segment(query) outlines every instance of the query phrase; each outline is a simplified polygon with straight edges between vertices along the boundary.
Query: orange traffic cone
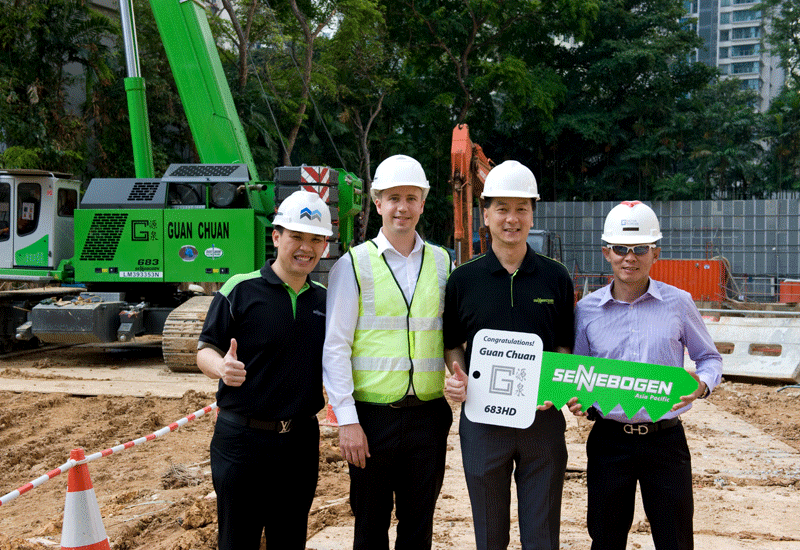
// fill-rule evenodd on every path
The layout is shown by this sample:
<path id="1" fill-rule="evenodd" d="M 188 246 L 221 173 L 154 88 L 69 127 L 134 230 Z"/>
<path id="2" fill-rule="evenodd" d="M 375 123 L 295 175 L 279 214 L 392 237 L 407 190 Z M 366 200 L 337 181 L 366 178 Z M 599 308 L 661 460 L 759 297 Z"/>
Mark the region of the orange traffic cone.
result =
<path id="1" fill-rule="evenodd" d="M 86 464 L 80 464 L 70 469 L 68 473 L 68 487 L 65 504 L 61 543 L 61 550 L 110 550 L 109 542 L 102 521 L 100 510 Z M 83 449 L 73 449 L 70 454 L 70 460 L 82 461 L 85 457 Z"/>

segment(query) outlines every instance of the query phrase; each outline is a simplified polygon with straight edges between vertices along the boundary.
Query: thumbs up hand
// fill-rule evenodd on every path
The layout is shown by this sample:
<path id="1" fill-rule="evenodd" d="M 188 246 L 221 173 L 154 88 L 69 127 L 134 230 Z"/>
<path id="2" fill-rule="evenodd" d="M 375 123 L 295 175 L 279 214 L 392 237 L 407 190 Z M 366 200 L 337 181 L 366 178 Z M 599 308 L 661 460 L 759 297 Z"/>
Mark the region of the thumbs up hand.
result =
<path id="1" fill-rule="evenodd" d="M 235 339 L 231 339 L 230 347 L 223 359 L 220 371 L 220 377 L 226 385 L 234 387 L 242 386 L 246 376 L 245 364 L 237 360 L 237 343 Z"/>
<path id="2" fill-rule="evenodd" d="M 457 361 L 453 361 L 453 374 L 445 382 L 445 391 L 448 397 L 455 402 L 465 402 L 467 395 L 468 376 L 461 368 Z"/>

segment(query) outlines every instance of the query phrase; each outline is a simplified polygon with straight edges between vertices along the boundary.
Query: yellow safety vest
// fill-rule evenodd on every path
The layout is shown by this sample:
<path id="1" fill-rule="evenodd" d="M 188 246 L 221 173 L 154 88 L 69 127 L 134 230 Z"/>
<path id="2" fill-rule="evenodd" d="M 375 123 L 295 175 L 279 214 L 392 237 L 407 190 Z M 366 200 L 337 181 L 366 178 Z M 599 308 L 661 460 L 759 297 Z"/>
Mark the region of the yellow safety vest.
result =
<path id="1" fill-rule="evenodd" d="M 414 393 L 422 400 L 430 400 L 443 396 L 444 376 L 442 321 L 445 287 L 451 264 L 449 256 L 442 247 L 424 244 L 422 264 L 410 306 L 389 267 L 374 242 L 370 241 L 353 248 L 350 252 L 359 288 L 359 314 L 354 337 L 352 356 L 354 387 L 354 398 L 358 401 L 373 403 L 391 403 L 402 399 L 408 392 L 409 384 L 413 385 Z"/>

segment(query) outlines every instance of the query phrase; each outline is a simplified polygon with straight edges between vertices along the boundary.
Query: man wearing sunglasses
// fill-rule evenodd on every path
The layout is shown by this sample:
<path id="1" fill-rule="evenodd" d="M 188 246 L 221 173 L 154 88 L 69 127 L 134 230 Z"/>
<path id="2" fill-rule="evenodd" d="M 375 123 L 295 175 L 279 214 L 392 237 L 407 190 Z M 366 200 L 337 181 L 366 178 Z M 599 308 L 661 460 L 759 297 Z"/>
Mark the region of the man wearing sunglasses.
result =
<path id="1" fill-rule="evenodd" d="M 681 402 L 655 423 L 643 408 L 629 419 L 619 405 L 610 411 L 600 409 L 597 402 L 584 413 L 574 400 L 570 402 L 570 411 L 595 421 L 587 442 L 588 531 L 592 539 L 592 550 L 624 550 L 633 518 L 637 481 L 641 489 L 643 505 L 657 550 L 688 550 L 693 548 L 693 504 L 691 462 L 685 434 L 678 415 L 687 411 L 696 398 L 706 398 L 721 379 L 721 358 L 689 293 L 650 278 L 650 270 L 661 254 L 657 243 L 662 237 L 658 220 L 652 209 L 638 201 L 626 201 L 612 208 L 605 221 L 602 252 L 614 272 L 611 283 L 579 301 L 576 310 L 574 354 L 683 368 L 685 348 L 696 365 L 696 373 L 691 374 L 700 382 L 697 391 L 681 397 Z"/>

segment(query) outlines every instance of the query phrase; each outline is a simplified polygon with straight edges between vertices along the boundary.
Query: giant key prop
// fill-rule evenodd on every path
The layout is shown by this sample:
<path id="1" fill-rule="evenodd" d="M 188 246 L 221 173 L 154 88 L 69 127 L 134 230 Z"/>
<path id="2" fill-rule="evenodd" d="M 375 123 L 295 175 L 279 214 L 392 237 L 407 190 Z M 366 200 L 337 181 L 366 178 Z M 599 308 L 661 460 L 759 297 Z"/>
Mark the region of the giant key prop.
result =
<path id="1" fill-rule="evenodd" d="M 691 393 L 697 389 L 698 383 L 686 370 L 676 367 L 549 352 L 544 352 L 541 339 L 536 334 L 483 329 L 475 335 L 472 346 L 465 412 L 470 421 L 517 428 L 527 428 L 533 423 L 538 405 L 550 400 L 556 408 L 561 408 L 571 397 L 577 397 L 584 412 L 596 401 L 604 412 L 610 412 L 618 403 L 630 418 L 643 407 L 653 421 L 658 420 L 680 401 L 680 397 Z"/>

